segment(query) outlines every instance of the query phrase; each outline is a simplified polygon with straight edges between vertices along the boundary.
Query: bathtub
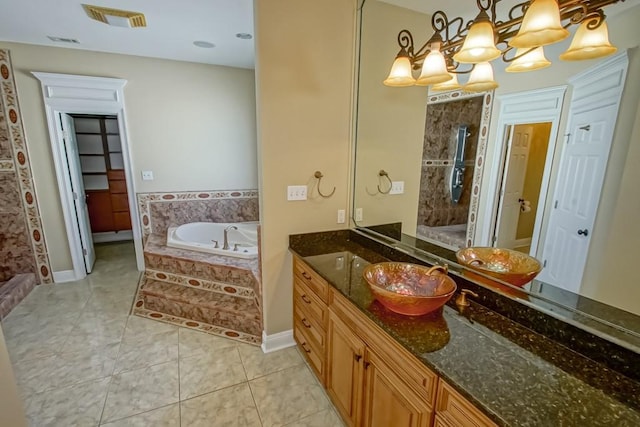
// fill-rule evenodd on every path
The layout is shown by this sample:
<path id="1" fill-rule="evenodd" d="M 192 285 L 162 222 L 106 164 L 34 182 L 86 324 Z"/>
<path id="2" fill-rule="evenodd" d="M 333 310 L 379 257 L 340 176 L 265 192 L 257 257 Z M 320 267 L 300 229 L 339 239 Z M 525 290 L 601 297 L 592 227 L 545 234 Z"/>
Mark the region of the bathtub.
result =
<path id="1" fill-rule="evenodd" d="M 200 222 L 186 224 L 176 227 L 169 227 L 167 234 L 167 246 L 172 247 L 191 250 L 208 253 L 247 259 L 254 258 L 258 256 L 257 222 L 233 223 L 219 223 Z M 224 230 L 233 225 L 238 229 L 229 229 L 227 233 L 229 245 L 229 249 L 223 249 L 224 234 Z"/>

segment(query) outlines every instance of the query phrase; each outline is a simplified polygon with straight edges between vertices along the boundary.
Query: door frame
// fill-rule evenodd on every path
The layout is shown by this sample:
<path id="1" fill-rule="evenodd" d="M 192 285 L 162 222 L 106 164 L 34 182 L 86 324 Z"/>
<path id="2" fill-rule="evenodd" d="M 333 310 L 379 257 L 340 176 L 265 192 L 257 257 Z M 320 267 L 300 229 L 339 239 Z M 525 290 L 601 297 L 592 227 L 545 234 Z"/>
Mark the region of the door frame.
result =
<path id="1" fill-rule="evenodd" d="M 507 127 L 522 124 L 529 124 L 547 122 L 551 122 L 551 127 L 545 165 L 530 252 L 536 254 L 539 243 L 541 228 L 547 201 L 553 161 L 558 139 L 558 134 L 564 97 L 567 89 L 567 85 L 551 87 L 502 95 L 496 97 L 500 103 L 497 126 L 496 143 L 487 189 L 488 204 L 491 214 L 486 216 L 475 241 L 475 245 L 493 246 L 493 240 L 495 235 L 497 214 L 499 208 L 501 185 L 503 178 L 505 163 L 505 154 L 507 146 L 506 133 Z"/>
<path id="2" fill-rule="evenodd" d="M 127 128 L 123 89 L 127 82 L 123 79 L 39 72 L 31 72 L 41 83 L 45 110 L 54 164 L 73 268 L 73 272 L 62 272 L 58 276 L 56 282 L 79 280 L 86 277 L 81 241 L 77 227 L 68 166 L 65 161 L 64 146 L 57 133 L 60 117 L 58 113 L 112 115 L 117 116 L 122 148 L 124 167 L 137 265 L 138 270 L 144 271 L 141 228 L 138 219 L 139 215 L 137 206 L 132 157 Z"/>

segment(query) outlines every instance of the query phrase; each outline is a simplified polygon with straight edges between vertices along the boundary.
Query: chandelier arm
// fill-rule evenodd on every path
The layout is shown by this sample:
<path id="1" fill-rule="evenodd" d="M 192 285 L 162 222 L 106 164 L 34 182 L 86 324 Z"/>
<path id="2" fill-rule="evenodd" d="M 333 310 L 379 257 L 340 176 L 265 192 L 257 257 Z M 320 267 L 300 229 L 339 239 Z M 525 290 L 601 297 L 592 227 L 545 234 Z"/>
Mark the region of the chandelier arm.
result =
<path id="1" fill-rule="evenodd" d="M 406 51 L 410 58 L 414 58 L 414 42 L 413 37 L 410 31 L 403 29 L 398 34 L 398 38 L 397 38 L 399 46 Z"/>

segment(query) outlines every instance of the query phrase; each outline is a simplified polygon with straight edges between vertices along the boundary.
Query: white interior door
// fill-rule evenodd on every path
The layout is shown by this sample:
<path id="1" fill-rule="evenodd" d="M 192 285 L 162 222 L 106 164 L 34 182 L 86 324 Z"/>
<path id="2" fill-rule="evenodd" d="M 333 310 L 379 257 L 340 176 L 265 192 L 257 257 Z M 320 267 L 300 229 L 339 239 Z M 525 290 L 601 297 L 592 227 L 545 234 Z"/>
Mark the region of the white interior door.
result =
<path id="1" fill-rule="evenodd" d="M 74 202 L 76 221 L 82 247 L 86 272 L 90 273 L 95 262 L 95 253 L 90 225 L 88 209 L 86 201 L 87 196 L 84 187 L 82 176 L 82 172 L 75 133 L 73 118 L 67 114 L 60 113 L 60 120 L 62 137 L 60 138 L 64 143 L 64 150 L 68 167 L 71 186 Z"/>
<path id="2" fill-rule="evenodd" d="M 530 148 L 532 130 L 531 126 L 518 125 L 512 127 L 511 136 L 508 145 L 507 158 L 502 186 L 501 197 L 497 223 L 495 245 L 504 248 L 515 248 L 516 236 L 519 218 L 522 195 L 527 170 L 527 166 Z"/>
<path id="3" fill-rule="evenodd" d="M 560 173 L 555 193 L 543 255 L 545 266 L 538 279 L 573 292 L 578 292 L 581 282 L 604 179 L 617 113 L 617 105 L 608 105 L 576 113 L 570 116 L 570 134 L 560 162 Z"/>

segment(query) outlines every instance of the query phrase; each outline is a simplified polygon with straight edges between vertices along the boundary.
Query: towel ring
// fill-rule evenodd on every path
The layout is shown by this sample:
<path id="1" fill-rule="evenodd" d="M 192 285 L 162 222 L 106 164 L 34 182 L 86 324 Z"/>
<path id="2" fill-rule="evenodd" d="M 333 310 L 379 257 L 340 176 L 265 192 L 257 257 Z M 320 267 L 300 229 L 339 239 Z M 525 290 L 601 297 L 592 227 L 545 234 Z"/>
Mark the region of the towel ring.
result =
<path id="1" fill-rule="evenodd" d="M 377 187 L 378 191 L 378 192 L 382 194 L 386 194 L 390 193 L 391 189 L 392 189 L 393 183 L 388 174 L 385 170 L 381 169 L 378 174 L 380 178 L 381 177 L 386 177 L 386 178 L 389 182 L 389 189 L 386 191 L 382 191 L 379 184 Z"/>
<path id="2" fill-rule="evenodd" d="M 323 194 L 320 189 L 320 184 L 323 177 L 323 174 L 319 171 L 314 172 L 314 177 L 318 180 L 317 187 L 318 193 L 321 197 L 325 198 L 329 198 L 330 197 L 335 193 L 336 189 L 335 185 L 333 189 L 328 195 Z"/>

